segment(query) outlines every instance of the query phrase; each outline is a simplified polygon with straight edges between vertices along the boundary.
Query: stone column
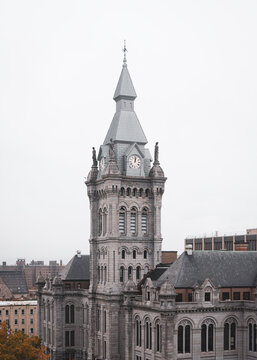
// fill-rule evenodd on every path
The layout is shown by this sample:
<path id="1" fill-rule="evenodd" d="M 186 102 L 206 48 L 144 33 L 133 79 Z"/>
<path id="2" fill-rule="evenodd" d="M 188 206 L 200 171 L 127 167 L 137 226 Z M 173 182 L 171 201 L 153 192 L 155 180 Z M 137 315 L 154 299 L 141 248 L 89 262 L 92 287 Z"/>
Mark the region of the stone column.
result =
<path id="1" fill-rule="evenodd" d="M 195 360 L 199 360 L 201 355 L 201 329 L 194 329 L 190 328 L 192 329 L 191 344 L 192 359 Z"/>
<path id="2" fill-rule="evenodd" d="M 224 327 L 216 327 L 216 331 L 215 334 L 216 338 L 215 339 L 216 347 L 215 352 L 216 350 L 216 360 L 223 360 L 224 356 L 223 357 L 224 349 Z"/>

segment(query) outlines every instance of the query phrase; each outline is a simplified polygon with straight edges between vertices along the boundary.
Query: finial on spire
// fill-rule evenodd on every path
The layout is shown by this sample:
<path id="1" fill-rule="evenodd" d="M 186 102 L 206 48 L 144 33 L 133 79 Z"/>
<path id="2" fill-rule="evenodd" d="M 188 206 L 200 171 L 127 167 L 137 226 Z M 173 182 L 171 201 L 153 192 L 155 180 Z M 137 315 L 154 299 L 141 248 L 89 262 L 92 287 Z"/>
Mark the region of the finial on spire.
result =
<path id="1" fill-rule="evenodd" d="M 122 51 L 123 51 L 124 55 L 123 61 L 123 65 L 126 66 L 127 65 L 126 52 L 128 52 L 127 48 L 126 47 L 126 40 L 124 40 L 124 47 Z"/>

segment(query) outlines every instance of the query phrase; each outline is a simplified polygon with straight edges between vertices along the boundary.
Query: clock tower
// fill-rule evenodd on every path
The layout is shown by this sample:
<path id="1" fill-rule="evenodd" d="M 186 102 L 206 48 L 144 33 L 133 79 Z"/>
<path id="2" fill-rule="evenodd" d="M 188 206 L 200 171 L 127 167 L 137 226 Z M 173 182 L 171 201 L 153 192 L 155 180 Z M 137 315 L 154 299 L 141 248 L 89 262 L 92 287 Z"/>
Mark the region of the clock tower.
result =
<path id="1" fill-rule="evenodd" d="M 119 327 L 121 320 L 121 302 L 124 290 L 128 281 L 136 286 L 148 272 L 161 262 L 161 247 L 162 243 L 161 226 L 161 212 L 162 198 L 166 179 L 159 163 L 159 153 L 158 142 L 155 146 L 153 165 L 150 151 L 146 148 L 147 140 L 134 109 L 134 102 L 137 96 L 127 67 L 126 54 L 126 48 L 124 48 L 124 59 L 121 74 L 113 97 L 116 103 L 116 111 L 104 141 L 99 150 L 98 157 L 93 147 L 93 164 L 86 182 L 90 204 L 91 221 L 90 240 L 90 286 L 89 293 L 91 297 L 91 324 L 97 324 L 98 311 L 106 311 L 108 319 L 108 339 L 103 335 L 103 341 L 100 346 L 107 346 L 108 358 L 113 359 L 120 359 L 121 348 L 117 348 L 121 334 Z M 100 335 L 96 338 L 92 329 L 91 342 L 91 357 L 97 353 L 97 344 Z"/>

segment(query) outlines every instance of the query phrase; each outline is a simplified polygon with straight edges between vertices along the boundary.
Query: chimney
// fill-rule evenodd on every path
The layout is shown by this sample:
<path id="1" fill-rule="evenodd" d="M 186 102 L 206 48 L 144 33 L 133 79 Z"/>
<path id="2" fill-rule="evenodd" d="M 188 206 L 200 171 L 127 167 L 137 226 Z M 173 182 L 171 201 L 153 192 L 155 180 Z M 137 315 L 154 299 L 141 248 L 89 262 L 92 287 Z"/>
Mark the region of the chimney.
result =
<path id="1" fill-rule="evenodd" d="M 192 254 L 192 244 L 187 244 L 185 250 L 186 248 L 186 251 L 187 255 L 191 256 Z"/>
<path id="2" fill-rule="evenodd" d="M 79 250 L 77 250 L 77 257 L 80 258 L 81 258 L 81 251 Z"/>

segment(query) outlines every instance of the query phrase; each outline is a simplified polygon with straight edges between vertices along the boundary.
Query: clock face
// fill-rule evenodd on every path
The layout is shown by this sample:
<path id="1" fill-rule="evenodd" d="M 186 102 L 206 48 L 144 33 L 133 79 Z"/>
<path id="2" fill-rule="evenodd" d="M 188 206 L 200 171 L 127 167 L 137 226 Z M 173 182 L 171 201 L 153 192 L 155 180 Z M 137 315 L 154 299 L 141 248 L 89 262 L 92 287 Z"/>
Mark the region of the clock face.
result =
<path id="1" fill-rule="evenodd" d="M 130 167 L 135 169 L 140 167 L 141 163 L 141 159 L 136 155 L 133 155 L 129 157 L 129 165 Z"/>
<path id="2" fill-rule="evenodd" d="M 103 156 L 100 161 L 100 166 L 101 170 L 103 170 L 105 166 L 105 159 Z"/>

